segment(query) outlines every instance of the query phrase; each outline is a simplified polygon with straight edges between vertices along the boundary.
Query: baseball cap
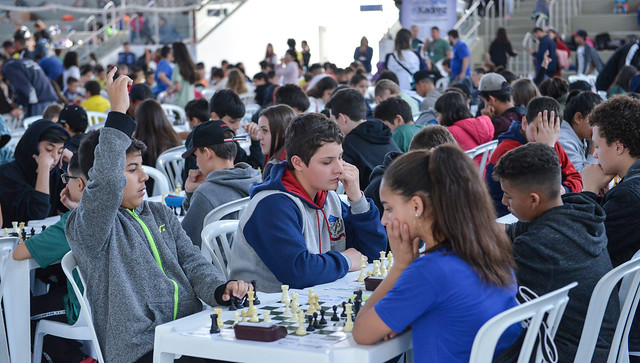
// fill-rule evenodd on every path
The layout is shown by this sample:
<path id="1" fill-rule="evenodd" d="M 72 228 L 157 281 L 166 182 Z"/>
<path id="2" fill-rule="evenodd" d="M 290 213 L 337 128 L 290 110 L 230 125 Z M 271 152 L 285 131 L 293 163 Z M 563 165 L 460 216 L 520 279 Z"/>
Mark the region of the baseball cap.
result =
<path id="1" fill-rule="evenodd" d="M 63 108 L 59 115 L 58 119 L 58 123 L 64 124 L 68 124 L 72 130 L 85 130 L 88 126 L 88 117 L 86 111 L 82 107 L 75 105 L 68 105 Z"/>
<path id="2" fill-rule="evenodd" d="M 575 38 L 575 36 L 579 36 L 586 39 L 587 37 L 587 32 L 584 30 L 580 30 L 576 31 L 573 35 Z"/>
<path id="3" fill-rule="evenodd" d="M 414 90 L 415 88 L 415 84 L 416 84 L 421 81 L 429 78 L 433 80 L 435 83 L 435 74 L 427 70 L 417 71 L 413 76 L 414 80 Z"/>
<path id="4" fill-rule="evenodd" d="M 508 83 L 505 78 L 501 75 L 497 73 L 488 73 L 483 75 L 479 83 L 478 90 L 473 93 L 476 97 L 480 92 L 489 91 L 494 91 L 509 90 L 513 89 L 508 85 Z"/>
<path id="5" fill-rule="evenodd" d="M 236 137 L 226 138 L 224 135 L 227 130 L 234 132 L 227 124 L 220 120 L 210 120 L 198 125 L 193 131 L 192 142 L 192 146 L 187 149 L 182 155 L 183 158 L 186 158 L 193 154 L 197 148 L 213 145 L 222 144 L 228 142 L 247 140 L 245 137 Z"/>

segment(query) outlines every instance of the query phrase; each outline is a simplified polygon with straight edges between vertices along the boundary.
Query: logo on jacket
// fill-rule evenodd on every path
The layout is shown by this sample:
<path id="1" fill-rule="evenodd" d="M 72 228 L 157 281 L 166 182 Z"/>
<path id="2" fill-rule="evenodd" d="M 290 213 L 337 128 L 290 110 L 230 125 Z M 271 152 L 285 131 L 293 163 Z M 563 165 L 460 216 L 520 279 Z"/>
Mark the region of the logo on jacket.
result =
<path id="1" fill-rule="evenodd" d="M 159 232 L 162 233 L 166 231 L 166 224 L 163 224 L 159 226 Z"/>
<path id="2" fill-rule="evenodd" d="M 335 217 L 330 215 L 328 219 L 330 233 L 330 237 L 332 241 L 337 241 L 345 236 L 345 231 L 344 222 L 342 218 Z"/>

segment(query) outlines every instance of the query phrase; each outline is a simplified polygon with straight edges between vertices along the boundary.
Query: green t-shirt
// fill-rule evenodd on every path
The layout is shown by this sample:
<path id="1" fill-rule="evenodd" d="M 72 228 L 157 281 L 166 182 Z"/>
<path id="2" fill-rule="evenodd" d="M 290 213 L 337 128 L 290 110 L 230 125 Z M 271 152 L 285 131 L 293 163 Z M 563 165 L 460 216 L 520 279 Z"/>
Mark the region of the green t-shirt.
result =
<path id="1" fill-rule="evenodd" d="M 441 38 L 436 41 L 430 42 L 426 49 L 429 56 L 432 62 L 436 63 L 446 57 L 446 53 L 451 50 L 450 44 L 444 39 Z"/>
<path id="2" fill-rule="evenodd" d="M 393 131 L 392 138 L 396 144 L 401 150 L 403 152 L 407 152 L 410 144 L 413 137 L 424 125 L 409 124 L 405 124 L 398 127 Z"/>
<path id="3" fill-rule="evenodd" d="M 61 216 L 60 220 L 46 229 L 41 233 L 29 238 L 25 243 L 27 248 L 34 259 L 40 267 L 44 268 L 61 260 L 70 250 L 65 234 L 65 225 L 70 212 L 68 212 Z M 67 286 L 68 292 L 64 299 L 65 308 L 68 324 L 74 324 L 78 318 L 80 310 L 80 304 L 74 293 L 71 283 L 67 280 Z M 76 271 L 73 271 L 74 279 L 82 293 L 84 288 Z"/>
<path id="4" fill-rule="evenodd" d="M 195 98 L 194 85 L 191 84 L 184 80 L 180 73 L 179 65 L 175 65 L 173 70 L 172 77 L 172 82 L 180 82 L 181 86 L 180 90 L 175 93 L 172 103 L 183 108 L 185 107 L 187 103 Z"/>

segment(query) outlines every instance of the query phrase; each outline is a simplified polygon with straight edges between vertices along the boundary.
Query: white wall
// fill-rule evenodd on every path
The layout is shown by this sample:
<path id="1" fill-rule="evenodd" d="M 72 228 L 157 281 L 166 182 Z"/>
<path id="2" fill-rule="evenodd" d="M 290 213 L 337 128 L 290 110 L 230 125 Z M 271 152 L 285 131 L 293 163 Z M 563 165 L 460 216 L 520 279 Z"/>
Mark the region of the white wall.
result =
<path id="1" fill-rule="evenodd" d="M 375 71 L 375 65 L 379 58 L 377 43 L 398 19 L 398 11 L 392 0 L 249 0 L 218 28 L 198 44 L 196 49 L 198 61 L 204 62 L 207 68 L 218 66 L 224 58 L 232 63 L 243 62 L 249 77 L 260 71 L 258 62 L 263 61 L 267 43 L 272 43 L 278 57 L 282 57 L 287 48 L 286 40 L 293 37 L 296 41 L 296 47 L 299 51 L 301 41 L 306 40 L 310 46 L 311 58 L 310 63 L 330 61 L 343 68 L 352 62 L 355 48 L 359 46 L 361 37 L 365 35 L 374 51 L 372 62 Z M 360 5 L 377 5 L 382 3 L 383 11 L 361 12 Z"/>

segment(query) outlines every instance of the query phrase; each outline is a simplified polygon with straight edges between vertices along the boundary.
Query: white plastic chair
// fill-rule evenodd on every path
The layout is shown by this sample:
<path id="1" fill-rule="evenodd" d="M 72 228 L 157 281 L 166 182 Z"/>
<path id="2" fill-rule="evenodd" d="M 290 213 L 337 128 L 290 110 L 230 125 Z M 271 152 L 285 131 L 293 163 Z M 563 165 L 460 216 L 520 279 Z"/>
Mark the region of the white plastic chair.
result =
<path id="1" fill-rule="evenodd" d="M 183 124 L 187 122 L 186 111 L 181 107 L 176 105 L 170 104 L 161 104 L 161 106 L 171 124 L 178 122 L 177 123 Z"/>
<path id="2" fill-rule="evenodd" d="M 99 123 L 91 125 L 87 128 L 87 132 L 100 129 L 104 127 L 104 122 L 100 122 L 102 123 Z"/>
<path id="3" fill-rule="evenodd" d="M 155 196 L 163 194 L 170 194 L 169 182 L 167 178 L 164 173 L 157 169 L 147 165 L 143 165 L 143 170 L 148 174 L 150 178 L 154 180 L 153 192 L 151 196 Z"/>
<path id="4" fill-rule="evenodd" d="M 42 115 L 34 115 L 36 116 L 32 116 L 25 118 L 23 121 L 22 120 L 24 129 L 27 129 L 32 123 L 41 119 L 43 119 Z"/>
<path id="5" fill-rule="evenodd" d="M 159 155 L 156 162 L 156 168 L 165 174 L 169 182 L 170 189 L 175 190 L 178 184 L 182 184 L 182 173 L 184 166 L 184 160 L 181 155 L 186 151 L 186 147 L 182 145 L 167 150 Z"/>
<path id="6" fill-rule="evenodd" d="M 469 363 L 483 363 L 492 361 L 496 345 L 503 332 L 509 327 L 526 319 L 531 319 L 525 335 L 518 358 L 518 363 L 529 362 L 535 348 L 537 356 L 535 362 L 539 363 L 542 359 L 540 348 L 536 348 L 536 340 L 544 319 L 547 326 L 549 337 L 553 339 L 569 299 L 568 294 L 571 289 L 578 285 L 576 281 L 564 287 L 512 308 L 495 316 L 483 325 L 477 333 L 473 343 Z"/>
<path id="7" fill-rule="evenodd" d="M 89 126 L 92 126 L 97 124 L 104 123 L 105 120 L 106 122 L 107 115 L 108 114 L 94 111 L 87 111 L 88 122 Z"/>
<path id="8" fill-rule="evenodd" d="M 481 174 L 484 174 L 485 168 L 488 160 L 491 156 L 494 151 L 497 147 L 498 143 L 498 140 L 492 140 L 492 141 L 485 143 L 465 152 L 471 159 L 475 159 L 475 156 L 482 155 L 481 162 L 479 166 L 479 170 Z"/>
<path id="9" fill-rule="evenodd" d="M 40 320 L 37 325 L 34 346 L 34 363 L 39 363 L 42 355 L 42 346 L 44 335 L 53 335 L 69 339 L 88 341 L 92 344 L 91 355 L 100 362 L 104 362 L 92 319 L 90 307 L 86 295 L 86 284 L 79 269 L 77 267 L 77 263 L 71 251 L 62 258 L 61 265 L 63 270 L 68 280 L 72 285 L 74 294 L 77 296 L 81 307 L 78 319 L 74 325 L 69 325 L 65 323 L 45 320 Z M 73 269 L 76 269 L 81 282 L 84 288 L 84 295 L 80 290 L 73 276 Z"/>
<path id="10" fill-rule="evenodd" d="M 574 362 L 589 362 L 592 358 L 602 322 L 611 293 L 622 279 L 622 283 L 619 290 L 620 314 L 610 349 L 607 362 L 611 363 L 615 362 L 622 363 L 629 362 L 628 339 L 640 297 L 639 291 L 640 287 L 640 252 L 637 252 L 631 260 L 617 267 L 602 277 L 594 289 L 589 304 L 581 337 L 576 354 Z"/>
<path id="11" fill-rule="evenodd" d="M 205 227 L 214 222 L 221 220 L 226 216 L 233 213 L 242 211 L 250 201 L 250 197 L 246 197 L 241 199 L 240 199 L 226 203 L 210 211 L 205 217 L 203 221 L 203 226 Z M 237 218 L 239 220 L 239 214 Z"/>
<path id="12" fill-rule="evenodd" d="M 234 235 L 238 227 L 239 220 L 221 220 L 212 223 L 204 227 L 201 233 L 201 238 L 202 244 L 201 251 L 205 259 L 212 262 L 225 276 L 226 279 L 229 279 L 230 273 L 228 262 L 231 255 L 231 247 L 229 241 L 228 235 Z"/>
<path id="13" fill-rule="evenodd" d="M 239 97 L 244 104 L 246 105 L 250 105 L 255 102 L 255 93 L 250 91 L 239 95 Z"/>
<path id="14" fill-rule="evenodd" d="M 209 102 L 211 98 L 215 93 L 217 90 L 218 89 L 210 88 L 204 88 L 206 89 L 202 89 L 200 92 L 205 100 L 208 102 Z"/>
<path id="15" fill-rule="evenodd" d="M 449 78 L 445 76 L 436 81 L 435 87 L 439 90 L 444 92 L 447 88 L 449 86 L 450 80 Z"/>

